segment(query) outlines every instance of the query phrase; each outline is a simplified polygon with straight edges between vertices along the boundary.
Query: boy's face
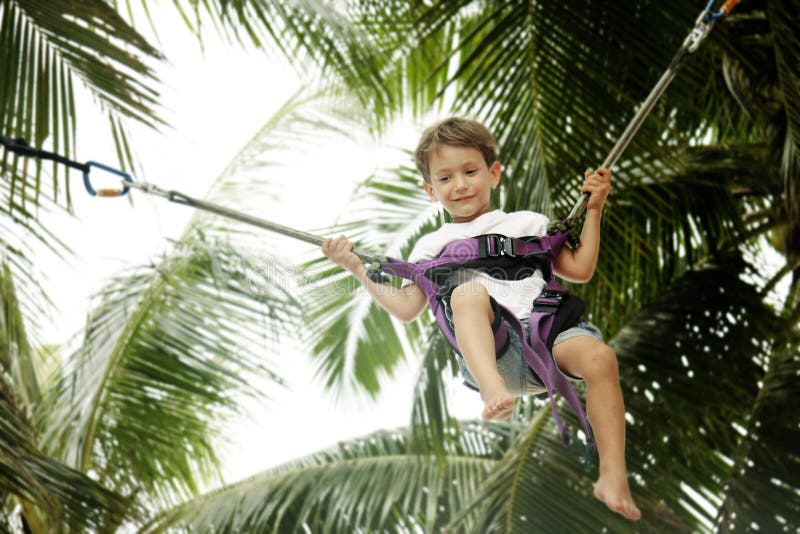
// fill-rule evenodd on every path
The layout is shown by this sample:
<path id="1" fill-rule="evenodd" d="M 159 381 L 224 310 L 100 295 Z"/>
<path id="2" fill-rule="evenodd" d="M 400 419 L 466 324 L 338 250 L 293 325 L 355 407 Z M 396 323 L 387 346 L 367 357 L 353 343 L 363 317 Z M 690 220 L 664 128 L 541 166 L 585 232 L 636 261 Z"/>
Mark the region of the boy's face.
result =
<path id="1" fill-rule="evenodd" d="M 430 183 L 424 182 L 425 189 L 431 199 L 441 202 L 452 218 L 454 222 L 468 222 L 490 211 L 490 192 L 499 183 L 501 172 L 501 164 L 496 161 L 488 167 L 480 151 L 472 147 L 443 145 L 431 154 L 429 160 Z"/>

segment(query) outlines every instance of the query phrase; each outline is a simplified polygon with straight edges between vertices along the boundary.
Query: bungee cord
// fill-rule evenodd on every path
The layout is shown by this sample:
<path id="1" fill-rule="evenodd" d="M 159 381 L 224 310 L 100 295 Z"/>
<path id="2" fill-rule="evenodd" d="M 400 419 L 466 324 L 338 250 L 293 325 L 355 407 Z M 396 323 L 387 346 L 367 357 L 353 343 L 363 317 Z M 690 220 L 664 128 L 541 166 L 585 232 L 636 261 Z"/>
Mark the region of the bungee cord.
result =
<path id="1" fill-rule="evenodd" d="M 198 199 L 174 190 L 166 190 L 152 183 L 135 181 L 129 173 L 92 161 L 81 163 L 57 154 L 32 147 L 23 138 L 10 138 L 0 136 L 0 144 L 10 151 L 20 155 L 56 161 L 82 172 L 85 189 L 91 196 L 110 197 L 118 197 L 126 195 L 133 188 L 147 194 L 164 198 L 173 203 L 180 204 L 213 213 L 319 246 L 324 242 L 324 238 L 263 219 L 213 203 Z M 95 188 L 91 180 L 91 172 L 93 167 L 120 176 L 121 188 Z M 365 263 L 375 262 L 376 258 L 361 252 L 353 250 Z"/>

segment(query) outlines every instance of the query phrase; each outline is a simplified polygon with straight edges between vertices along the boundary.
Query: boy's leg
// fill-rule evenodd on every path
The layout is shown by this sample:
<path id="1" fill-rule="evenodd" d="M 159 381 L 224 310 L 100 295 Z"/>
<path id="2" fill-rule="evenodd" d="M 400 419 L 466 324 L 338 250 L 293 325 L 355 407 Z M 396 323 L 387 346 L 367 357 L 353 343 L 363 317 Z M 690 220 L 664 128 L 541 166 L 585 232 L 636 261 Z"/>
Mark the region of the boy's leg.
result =
<path id="1" fill-rule="evenodd" d="M 556 345 L 552 351 L 559 367 L 567 373 L 584 379 L 586 383 L 587 415 L 591 424 L 598 450 L 600 474 L 594 490 L 595 496 L 613 510 L 630 519 L 639 519 L 641 514 L 632 497 L 627 480 L 627 472 L 625 462 L 625 410 L 619 379 L 617 360 L 613 349 L 591 336 L 578 336 L 566 340 Z"/>
<path id="2" fill-rule="evenodd" d="M 511 415 L 514 401 L 497 369 L 494 338 L 491 326 L 494 318 L 489 295 L 485 287 L 479 283 L 474 281 L 457 286 L 452 293 L 450 302 L 456 339 L 461 353 L 470 372 L 477 382 L 485 408 L 483 414 L 483 419 L 507 419 Z"/>

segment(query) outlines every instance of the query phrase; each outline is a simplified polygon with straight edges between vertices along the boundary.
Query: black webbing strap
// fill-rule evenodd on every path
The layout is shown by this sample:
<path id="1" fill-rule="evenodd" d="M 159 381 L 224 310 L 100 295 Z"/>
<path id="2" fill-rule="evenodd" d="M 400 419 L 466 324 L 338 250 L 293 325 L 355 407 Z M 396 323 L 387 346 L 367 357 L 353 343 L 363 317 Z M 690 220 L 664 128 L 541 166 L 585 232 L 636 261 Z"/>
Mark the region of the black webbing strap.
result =
<path id="1" fill-rule="evenodd" d="M 88 164 L 75 161 L 58 154 L 33 147 L 28 144 L 24 138 L 12 138 L 0 136 L 0 145 L 3 145 L 6 149 L 19 155 L 41 159 L 51 160 L 79 170 L 85 173 L 89 172 L 89 168 Z"/>

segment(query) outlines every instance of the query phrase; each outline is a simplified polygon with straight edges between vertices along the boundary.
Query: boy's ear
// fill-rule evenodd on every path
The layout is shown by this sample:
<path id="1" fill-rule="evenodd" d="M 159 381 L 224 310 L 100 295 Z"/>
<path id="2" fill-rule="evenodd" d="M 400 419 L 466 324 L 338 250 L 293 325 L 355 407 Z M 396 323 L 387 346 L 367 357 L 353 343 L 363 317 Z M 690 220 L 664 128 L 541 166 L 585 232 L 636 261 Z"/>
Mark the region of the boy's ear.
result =
<path id="1" fill-rule="evenodd" d="M 435 195 L 431 184 L 427 181 L 423 180 L 423 186 L 429 197 L 432 201 L 437 201 L 437 199 Z"/>
<path id="2" fill-rule="evenodd" d="M 496 188 L 499 183 L 501 176 L 502 167 L 499 161 L 495 161 L 489 168 L 491 179 L 492 188 Z"/>

